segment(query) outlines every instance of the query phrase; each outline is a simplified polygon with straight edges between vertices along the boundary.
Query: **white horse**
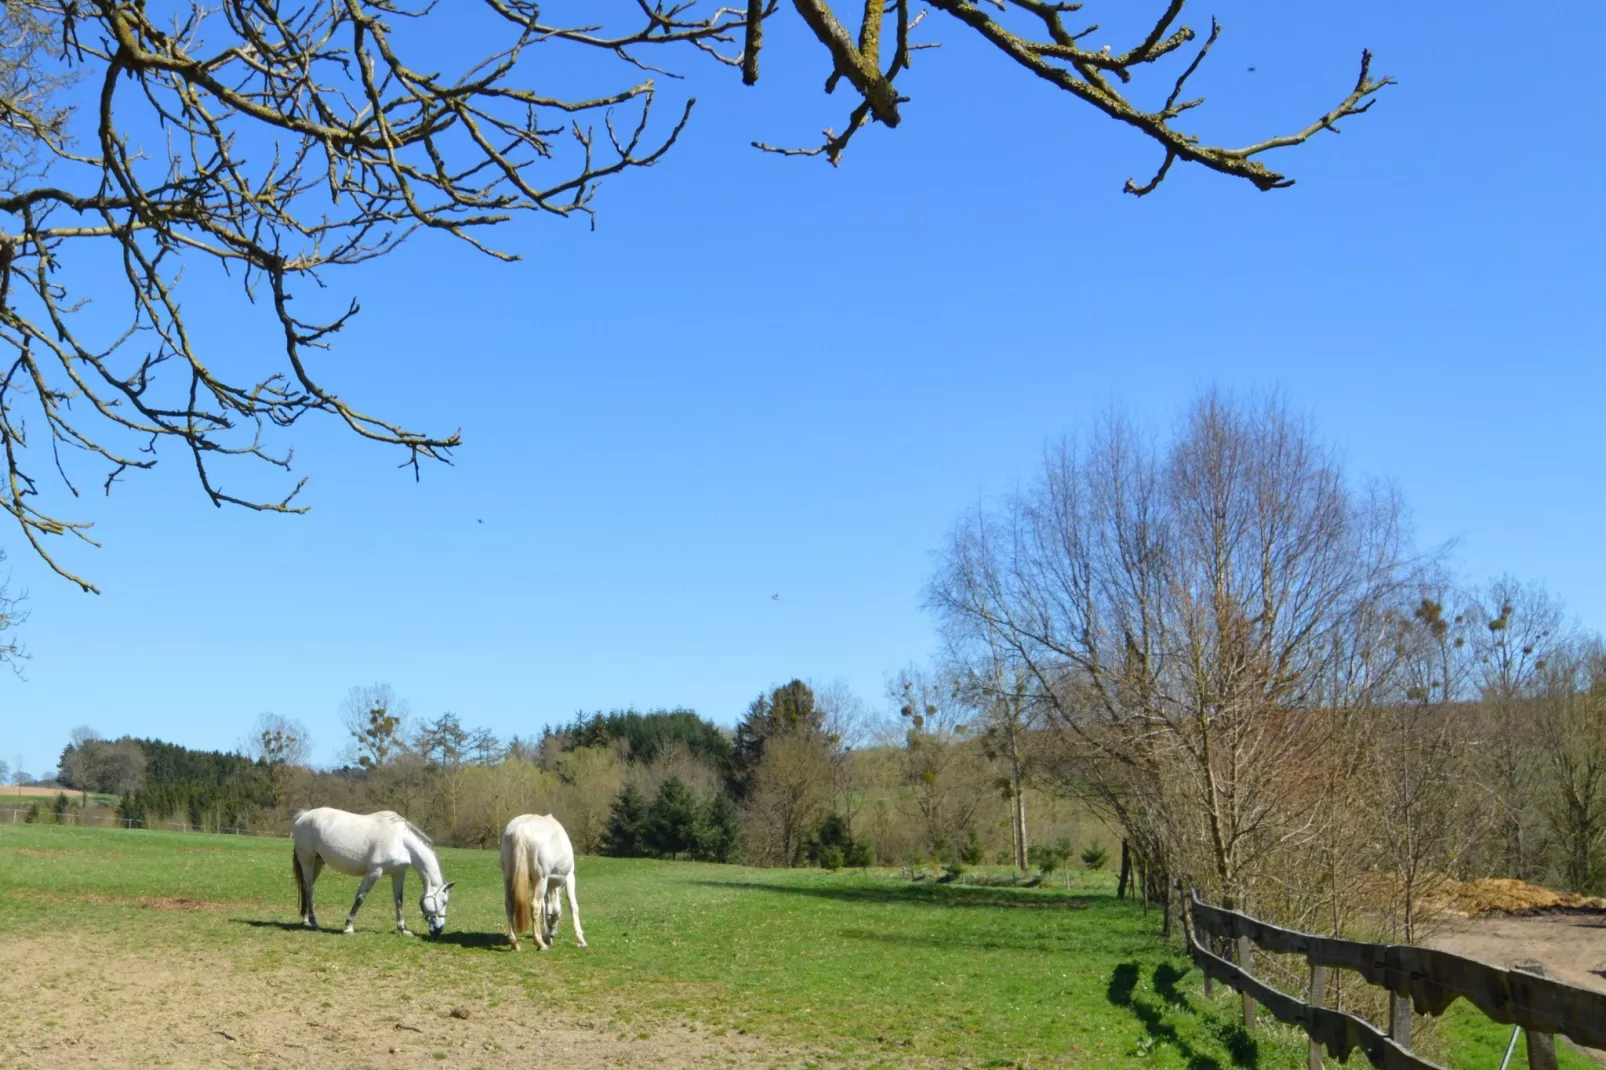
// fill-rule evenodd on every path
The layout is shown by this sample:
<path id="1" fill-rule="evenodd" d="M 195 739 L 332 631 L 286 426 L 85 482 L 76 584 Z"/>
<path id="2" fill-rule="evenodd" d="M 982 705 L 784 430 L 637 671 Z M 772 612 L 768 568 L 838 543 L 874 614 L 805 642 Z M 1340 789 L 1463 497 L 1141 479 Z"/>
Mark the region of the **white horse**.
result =
<path id="1" fill-rule="evenodd" d="M 419 905 L 432 936 L 438 936 L 445 928 L 449 890 L 456 882 L 445 883 L 429 837 L 401 815 L 387 810 L 363 816 L 325 806 L 297 813 L 293 825 L 293 868 L 299 893 L 301 918 L 309 928 L 318 929 L 313 906 L 314 883 L 325 864 L 346 875 L 363 877 L 343 931 L 353 933 L 355 915 L 374 884 L 383 875 L 393 875 L 397 932 L 409 935 L 404 918 L 403 893 L 406 868 L 416 869 L 424 885 Z"/>
<path id="2" fill-rule="evenodd" d="M 512 949 L 519 950 L 519 932 L 528 930 L 540 950 L 547 949 L 554 940 L 561 919 L 560 884 L 566 888 L 577 946 L 586 947 L 575 891 L 574 854 L 570 840 L 561 824 L 553 816 L 526 814 L 511 819 L 502 836 L 500 856 L 504 882 L 505 904 Z M 534 888 L 534 900 L 543 904 L 541 924 L 537 929 L 532 913 L 532 884 Z"/>

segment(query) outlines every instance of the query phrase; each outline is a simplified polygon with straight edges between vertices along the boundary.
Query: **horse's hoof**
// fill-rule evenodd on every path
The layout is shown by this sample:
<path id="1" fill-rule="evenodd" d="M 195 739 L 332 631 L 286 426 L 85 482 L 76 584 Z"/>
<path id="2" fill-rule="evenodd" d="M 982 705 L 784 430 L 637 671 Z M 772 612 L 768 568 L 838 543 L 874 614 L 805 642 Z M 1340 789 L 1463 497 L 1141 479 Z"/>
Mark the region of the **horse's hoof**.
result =
<path id="1" fill-rule="evenodd" d="M 582 939 L 576 939 L 576 946 L 580 948 L 585 948 L 589 945 Z"/>
<path id="2" fill-rule="evenodd" d="M 342 932 L 347 935 L 355 934 L 356 930 L 355 930 L 354 926 L 347 926 Z"/>

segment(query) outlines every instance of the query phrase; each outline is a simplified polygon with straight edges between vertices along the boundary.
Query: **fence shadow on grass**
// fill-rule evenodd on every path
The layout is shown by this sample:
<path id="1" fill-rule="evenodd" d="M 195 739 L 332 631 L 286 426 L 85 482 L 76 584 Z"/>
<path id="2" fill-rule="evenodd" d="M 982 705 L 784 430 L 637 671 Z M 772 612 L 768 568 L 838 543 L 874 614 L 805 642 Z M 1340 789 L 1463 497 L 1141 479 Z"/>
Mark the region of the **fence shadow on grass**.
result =
<path id="1" fill-rule="evenodd" d="M 1052 938 L 1046 935 L 1014 939 L 993 934 L 886 932 L 857 928 L 839 928 L 834 930 L 835 936 L 848 941 L 862 941 L 904 947 L 928 948 L 941 950 L 998 951 L 1037 953 L 1058 949 L 1072 953 L 1076 947 L 1075 939 L 1062 935 Z"/>
<path id="2" fill-rule="evenodd" d="M 1224 1070 L 1220 1061 L 1212 1056 L 1201 1052 L 1164 1020 L 1163 1007 L 1138 995 L 1137 988 L 1140 977 L 1140 966 L 1127 961 L 1117 966 L 1107 987 L 1107 998 L 1111 1004 L 1131 1011 L 1144 1027 L 1154 1043 L 1164 1043 L 1172 1047 L 1182 1056 L 1190 1070 Z M 1207 1015 L 1202 1020 L 1226 1050 L 1235 1067 L 1252 1068 L 1258 1066 L 1259 1052 L 1257 1041 L 1236 1023 L 1219 1020 Z M 1197 1014 L 1187 997 L 1176 985 L 1188 972 L 1170 964 L 1163 963 L 1155 969 L 1155 990 L 1166 1003 L 1179 1010 Z"/>
<path id="3" fill-rule="evenodd" d="M 715 889 L 764 892 L 821 898 L 853 903 L 886 903 L 917 906 L 952 907 L 983 907 L 997 909 L 1043 910 L 1081 910 L 1090 908 L 1114 906 L 1121 902 L 1108 895 L 1052 895 L 1012 893 L 1001 888 L 943 884 L 887 883 L 883 885 L 810 885 L 756 881 L 731 881 L 691 880 L 688 884 Z"/>

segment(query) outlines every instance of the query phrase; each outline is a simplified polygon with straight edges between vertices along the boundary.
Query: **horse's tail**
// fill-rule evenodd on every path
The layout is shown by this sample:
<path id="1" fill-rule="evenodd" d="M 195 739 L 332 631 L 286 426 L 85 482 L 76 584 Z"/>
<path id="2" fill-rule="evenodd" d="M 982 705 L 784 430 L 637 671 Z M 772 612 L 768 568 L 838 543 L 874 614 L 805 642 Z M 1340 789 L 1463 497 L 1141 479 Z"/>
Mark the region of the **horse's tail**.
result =
<path id="1" fill-rule="evenodd" d="M 518 934 L 530 931 L 532 927 L 532 894 L 528 860 L 530 852 L 522 837 L 515 831 L 504 844 L 504 850 L 511 849 L 512 857 L 504 868 L 506 897 L 510 906 L 509 912 L 515 939 Z"/>
<path id="2" fill-rule="evenodd" d="M 296 848 L 292 847 L 292 866 L 298 890 L 298 909 L 304 919 L 308 913 L 308 899 L 306 881 Z"/>

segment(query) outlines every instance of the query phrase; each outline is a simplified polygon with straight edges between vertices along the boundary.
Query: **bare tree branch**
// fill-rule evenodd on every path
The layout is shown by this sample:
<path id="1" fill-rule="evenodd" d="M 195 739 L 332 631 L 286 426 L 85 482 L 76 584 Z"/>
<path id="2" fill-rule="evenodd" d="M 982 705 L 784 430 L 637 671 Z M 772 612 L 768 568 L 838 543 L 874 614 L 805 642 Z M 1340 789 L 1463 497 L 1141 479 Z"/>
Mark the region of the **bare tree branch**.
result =
<path id="1" fill-rule="evenodd" d="M 398 448 L 416 477 L 423 461 L 449 462 L 460 436 L 416 430 L 326 388 L 318 357 L 359 311 L 355 299 L 319 309 L 310 301 L 345 269 L 388 254 L 419 233 L 439 232 L 499 260 L 517 259 L 492 238 L 494 228 L 522 214 L 591 220 L 601 180 L 654 165 L 680 139 L 695 101 L 675 101 L 666 120 L 653 113 L 660 89 L 640 72 L 678 77 L 648 55 L 706 56 L 756 84 L 765 22 L 783 15 L 778 0 L 723 6 L 702 0 L 619 0 L 583 26 L 545 22 L 537 0 L 481 0 L 495 34 L 466 68 L 442 73 L 396 28 L 445 18 L 435 4 L 386 0 L 318 0 L 295 7 L 272 0 L 173 0 L 159 9 L 140 0 L 0 0 L 0 504 L 51 568 L 91 592 L 96 588 L 57 559 L 49 538 L 71 534 L 91 544 L 90 521 L 60 517 L 35 474 L 46 463 L 71 500 L 96 481 L 105 493 L 179 444 L 210 501 L 270 512 L 299 513 L 301 482 L 270 492 L 239 482 L 239 461 L 290 471 L 293 455 L 277 434 L 313 412 L 332 417 L 360 437 Z M 827 93 L 845 83 L 854 99 L 841 133 L 828 129 L 817 147 L 760 149 L 839 162 L 851 139 L 872 121 L 895 128 L 909 99 L 897 87 L 915 52 L 937 43 L 916 40 L 926 15 L 988 43 L 1027 71 L 1158 142 L 1166 157 L 1150 182 L 1125 187 L 1138 196 L 1153 191 L 1181 159 L 1271 190 L 1291 183 L 1259 160 L 1365 111 L 1388 80 L 1371 77 L 1369 52 L 1350 95 L 1305 129 L 1236 149 L 1207 146 L 1172 124 L 1203 101 L 1180 97 L 1221 31 L 1214 27 L 1157 111 L 1141 108 L 1118 89 L 1195 38 L 1181 20 L 1185 0 L 1170 0 L 1141 40 L 1123 52 L 1083 44 L 1098 27 L 1065 24 L 1082 4 L 1047 0 L 994 0 L 995 13 L 969 0 L 935 0 L 919 11 L 907 0 L 860 0 L 844 22 L 829 0 L 792 0 L 791 7 L 828 56 Z M 205 354 L 184 312 L 184 273 L 222 268 L 265 315 L 283 355 L 252 371 L 228 354 Z M 579 99 L 541 90 L 541 49 L 587 50 L 618 78 L 612 89 Z M 101 269 L 109 259 L 118 274 L 112 302 Z"/>

